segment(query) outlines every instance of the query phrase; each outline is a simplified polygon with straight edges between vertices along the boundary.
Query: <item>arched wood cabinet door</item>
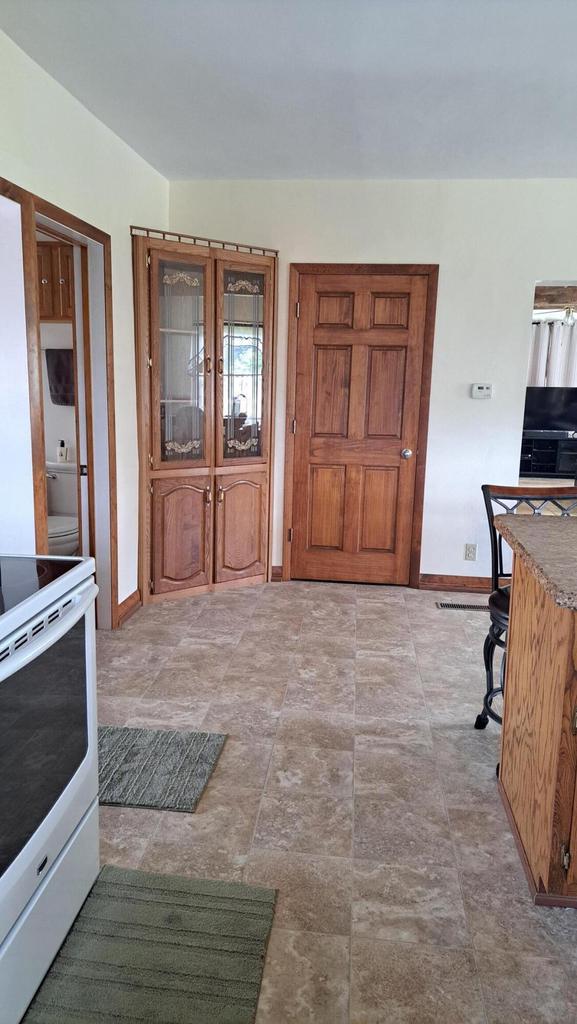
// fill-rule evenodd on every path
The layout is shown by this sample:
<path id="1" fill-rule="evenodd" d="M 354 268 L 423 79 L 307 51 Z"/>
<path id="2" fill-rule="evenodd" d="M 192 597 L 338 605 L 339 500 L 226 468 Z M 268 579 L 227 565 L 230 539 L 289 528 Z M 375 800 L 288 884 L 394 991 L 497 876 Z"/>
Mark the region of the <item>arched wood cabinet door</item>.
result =
<path id="1" fill-rule="evenodd" d="M 211 519 L 212 499 L 211 481 L 209 475 L 166 479 L 153 479 L 152 518 L 153 540 L 153 593 L 157 594 L 206 585 L 211 582 L 212 543 Z"/>
<path id="2" fill-rule="evenodd" d="M 241 578 L 258 576 L 266 572 L 267 510 L 267 475 L 264 471 L 234 475 L 217 476 L 215 528 L 215 582 L 222 582 Z"/>

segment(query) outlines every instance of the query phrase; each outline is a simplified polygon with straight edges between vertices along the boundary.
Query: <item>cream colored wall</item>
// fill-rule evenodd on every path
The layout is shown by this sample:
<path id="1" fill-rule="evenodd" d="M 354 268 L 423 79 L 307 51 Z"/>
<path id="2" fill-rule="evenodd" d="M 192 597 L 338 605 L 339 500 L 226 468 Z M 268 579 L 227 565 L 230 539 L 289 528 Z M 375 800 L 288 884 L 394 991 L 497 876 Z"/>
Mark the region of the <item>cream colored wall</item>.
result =
<path id="1" fill-rule="evenodd" d="M 483 481 L 516 482 L 534 286 L 536 280 L 574 280 L 577 276 L 577 255 L 573 241 L 577 226 L 577 180 L 542 181 L 347 181 L 203 181 L 170 184 L 170 226 L 174 229 L 270 246 L 280 250 L 277 440 L 275 466 L 274 563 L 281 561 L 288 266 L 292 261 L 377 262 L 432 262 L 440 265 L 422 561 L 422 572 L 449 574 L 485 574 L 488 570 L 488 547 L 479 489 Z M 137 459 L 130 223 L 162 228 L 169 223 L 169 184 L 0 32 L 0 174 L 108 232 L 112 236 L 119 548 L 119 597 L 122 601 L 137 585 Z M 493 381 L 495 400 L 475 403 L 468 396 L 472 381 Z M 478 563 L 463 561 L 464 542 L 479 543 Z"/>
<path id="2" fill-rule="evenodd" d="M 4 458 L 2 473 L 2 499 L 0 503 L 0 552 L 11 554 L 33 551 L 35 542 L 31 423 L 27 405 L 28 391 L 25 303 L 24 295 L 21 210 L 18 204 L 0 195 L 0 443 Z M 14 345 L 14 339 L 24 337 L 24 344 Z"/>
<path id="3" fill-rule="evenodd" d="M 280 249 L 280 267 L 274 529 L 274 563 L 281 561 L 288 268 L 289 262 L 427 262 L 440 264 L 423 537 L 422 573 L 485 575 L 490 570 L 487 531 L 479 490 L 482 482 L 517 483 L 534 286 L 536 280 L 574 280 L 577 274 L 577 180 L 543 181 L 348 181 L 201 181 L 171 183 L 170 222 L 171 229 L 269 246 Z M 468 396 L 471 382 L 493 381 L 496 395 L 492 401 L 474 401 Z M 479 557 L 476 563 L 463 560 L 464 543 L 479 543 Z"/>
<path id="4" fill-rule="evenodd" d="M 116 402 L 116 442 L 118 485 L 118 539 L 119 601 L 127 597 L 137 586 L 137 539 L 138 477 L 134 354 L 133 307 L 130 224 L 164 227 L 168 219 L 168 182 L 20 50 L 6 35 L 0 32 L 0 175 L 74 214 L 111 235 L 112 249 L 115 396 Z M 25 346 L 25 337 L 18 340 Z"/>

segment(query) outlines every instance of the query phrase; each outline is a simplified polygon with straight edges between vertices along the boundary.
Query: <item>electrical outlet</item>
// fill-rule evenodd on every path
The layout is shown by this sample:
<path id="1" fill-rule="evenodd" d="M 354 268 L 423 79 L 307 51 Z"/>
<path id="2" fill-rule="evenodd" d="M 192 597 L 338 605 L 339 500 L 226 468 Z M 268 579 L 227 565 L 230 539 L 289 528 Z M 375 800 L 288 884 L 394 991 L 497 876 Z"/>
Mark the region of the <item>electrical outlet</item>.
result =
<path id="1" fill-rule="evenodd" d="M 471 397 L 474 399 L 493 399 L 493 383 L 473 383 L 471 386 Z"/>
<path id="2" fill-rule="evenodd" d="M 477 543 L 466 543 L 464 549 L 464 559 L 470 561 L 477 561 Z"/>

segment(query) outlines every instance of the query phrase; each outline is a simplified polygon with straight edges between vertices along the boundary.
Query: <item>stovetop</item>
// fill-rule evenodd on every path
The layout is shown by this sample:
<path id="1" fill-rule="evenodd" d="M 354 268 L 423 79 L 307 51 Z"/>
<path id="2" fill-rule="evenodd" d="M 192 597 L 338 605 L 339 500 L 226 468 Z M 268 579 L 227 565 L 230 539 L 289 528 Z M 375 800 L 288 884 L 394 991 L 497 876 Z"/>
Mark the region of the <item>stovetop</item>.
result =
<path id="1" fill-rule="evenodd" d="M 12 609 L 73 569 L 82 559 L 47 558 L 23 556 L 0 555 L 0 615 Z"/>
<path id="2" fill-rule="evenodd" d="M 28 621 L 62 598 L 66 594 L 77 589 L 95 573 L 94 559 L 87 557 L 67 557 L 8 555 L 0 553 L 0 641 L 4 641 L 15 629 L 20 628 Z"/>

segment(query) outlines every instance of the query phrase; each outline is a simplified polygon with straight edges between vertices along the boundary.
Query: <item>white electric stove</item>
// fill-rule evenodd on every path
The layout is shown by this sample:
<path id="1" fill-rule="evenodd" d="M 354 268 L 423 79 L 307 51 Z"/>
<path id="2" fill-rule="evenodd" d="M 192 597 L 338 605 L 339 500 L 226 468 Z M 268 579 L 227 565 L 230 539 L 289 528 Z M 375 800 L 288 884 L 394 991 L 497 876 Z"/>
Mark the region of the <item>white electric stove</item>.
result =
<path id="1" fill-rule="evenodd" d="M 98 874 L 98 792 L 94 602 L 98 589 L 94 581 L 94 559 L 0 555 L 0 1024 L 18 1024 L 65 937 Z"/>

